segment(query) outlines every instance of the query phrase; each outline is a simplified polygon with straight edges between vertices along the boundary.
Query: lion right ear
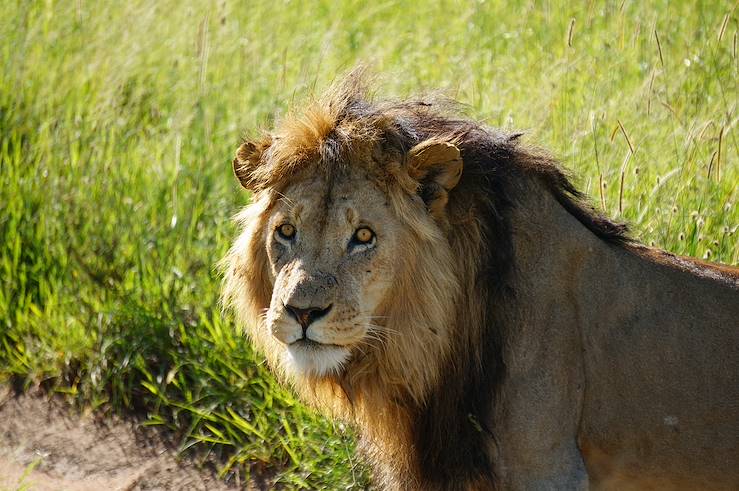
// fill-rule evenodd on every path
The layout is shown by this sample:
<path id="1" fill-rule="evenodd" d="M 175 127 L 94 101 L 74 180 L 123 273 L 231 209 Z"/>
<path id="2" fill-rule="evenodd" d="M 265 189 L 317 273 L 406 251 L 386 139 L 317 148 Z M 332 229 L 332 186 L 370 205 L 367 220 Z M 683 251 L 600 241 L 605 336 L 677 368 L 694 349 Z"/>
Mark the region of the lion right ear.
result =
<path id="1" fill-rule="evenodd" d="M 234 174 L 242 186 L 247 190 L 255 191 L 258 183 L 256 176 L 256 171 L 259 167 L 261 163 L 263 153 L 271 145 L 271 138 L 267 137 L 260 141 L 254 142 L 246 140 L 240 145 L 232 162 Z"/>
<path id="2" fill-rule="evenodd" d="M 431 139 L 418 144 L 408 152 L 408 165 L 409 175 L 419 183 L 419 193 L 431 214 L 436 218 L 443 218 L 448 200 L 448 194 L 460 181 L 463 169 L 463 160 L 457 146 L 452 142 L 441 140 Z"/>

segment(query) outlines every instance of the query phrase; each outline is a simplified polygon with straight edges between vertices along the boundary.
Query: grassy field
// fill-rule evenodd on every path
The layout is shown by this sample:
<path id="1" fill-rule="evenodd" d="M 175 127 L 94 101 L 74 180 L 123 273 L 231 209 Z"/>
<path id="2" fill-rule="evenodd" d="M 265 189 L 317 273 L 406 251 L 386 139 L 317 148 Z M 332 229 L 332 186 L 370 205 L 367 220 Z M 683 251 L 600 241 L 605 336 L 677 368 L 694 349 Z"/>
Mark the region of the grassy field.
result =
<path id="1" fill-rule="evenodd" d="M 401 96 L 439 88 L 469 106 L 469 114 L 494 126 L 527 131 L 527 140 L 551 149 L 576 174 L 578 184 L 611 216 L 631 222 L 637 238 L 674 252 L 736 265 L 739 186 L 737 3 L 715 1 L 595 2 L 453 2 L 331 2 L 125 1 L 0 1 L 0 200 L 0 380 L 25 388 L 39 385 L 101 410 L 146 414 L 150 423 L 176 430 L 183 449 L 196 448 L 221 458 L 223 475 L 265 476 L 288 488 L 363 489 L 369 474 L 354 458 L 351 431 L 309 412 L 276 383 L 219 306 L 219 277 L 214 267 L 236 232 L 229 218 L 248 200 L 231 175 L 230 160 L 243 132 L 261 126 L 362 61 L 382 76 L 381 95 Z"/>

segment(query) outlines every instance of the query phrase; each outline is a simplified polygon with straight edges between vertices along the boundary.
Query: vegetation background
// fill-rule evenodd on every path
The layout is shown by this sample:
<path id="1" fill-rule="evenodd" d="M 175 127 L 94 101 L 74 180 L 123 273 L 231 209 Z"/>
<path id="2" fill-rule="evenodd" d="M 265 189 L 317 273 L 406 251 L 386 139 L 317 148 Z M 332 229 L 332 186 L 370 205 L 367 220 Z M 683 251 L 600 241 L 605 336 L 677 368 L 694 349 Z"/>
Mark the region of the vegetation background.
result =
<path id="1" fill-rule="evenodd" d="M 737 265 L 738 102 L 737 3 L 716 1 L 515 1 L 241 2 L 0 0 L 0 191 L 0 380 L 22 389 L 39 386 L 101 411 L 134 413 L 177 433 L 182 449 L 198 448 L 219 458 L 224 478 L 264 476 L 277 486 L 334 489 L 365 488 L 369 472 L 354 458 L 352 432 L 305 409 L 269 375 L 261 359 L 220 311 L 217 263 L 236 233 L 230 218 L 249 199 L 231 176 L 230 160 L 245 130 L 268 126 L 272 120 L 362 61 L 383 77 L 379 94 L 400 97 L 439 88 L 468 106 L 469 114 L 493 126 L 527 131 L 526 140 L 548 148 L 574 171 L 578 185 L 610 216 L 629 221 L 640 240 L 674 252 Z"/>

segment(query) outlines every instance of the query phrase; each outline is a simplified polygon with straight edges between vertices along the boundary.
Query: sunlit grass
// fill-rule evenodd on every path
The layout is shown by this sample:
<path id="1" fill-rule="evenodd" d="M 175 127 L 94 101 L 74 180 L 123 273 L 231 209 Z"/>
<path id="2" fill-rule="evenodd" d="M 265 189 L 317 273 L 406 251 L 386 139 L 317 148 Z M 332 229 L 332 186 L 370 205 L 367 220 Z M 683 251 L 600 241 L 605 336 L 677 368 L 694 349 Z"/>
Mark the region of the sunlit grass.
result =
<path id="1" fill-rule="evenodd" d="M 183 448 L 205 449 L 222 457 L 224 474 L 260 475 L 291 487 L 364 487 L 368 472 L 355 464 L 351 436 L 305 409 L 276 383 L 218 306 L 219 281 L 214 266 L 236 231 L 228 219 L 248 199 L 231 177 L 230 159 L 244 131 L 263 125 L 362 60 L 381 74 L 381 92 L 395 97 L 439 88 L 467 105 L 469 114 L 495 126 L 526 130 L 526 140 L 548 148 L 574 171 L 579 186 L 611 216 L 630 221 L 639 239 L 677 253 L 737 264 L 738 103 L 737 13 L 722 2 L 591 2 L 564 7 L 558 2 L 380 2 L 267 2 L 251 5 L 233 2 L 0 1 L 0 219 L 0 379 L 69 393 L 79 402 L 110 411 L 136 410 L 180 435 Z"/>

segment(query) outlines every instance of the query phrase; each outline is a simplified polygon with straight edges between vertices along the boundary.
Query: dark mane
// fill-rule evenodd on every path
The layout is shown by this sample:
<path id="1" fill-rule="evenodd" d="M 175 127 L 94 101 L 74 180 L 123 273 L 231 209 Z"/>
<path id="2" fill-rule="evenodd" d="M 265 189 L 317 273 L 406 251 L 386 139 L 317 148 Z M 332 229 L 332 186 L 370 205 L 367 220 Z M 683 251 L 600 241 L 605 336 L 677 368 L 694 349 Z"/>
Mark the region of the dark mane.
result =
<path id="1" fill-rule="evenodd" d="M 544 181 L 552 194 L 563 208 L 589 230 L 604 241 L 615 244 L 624 244 L 632 242 L 632 238 L 628 235 L 628 227 L 625 223 L 615 222 L 596 210 L 588 201 L 587 197 L 574 187 L 567 172 L 553 159 L 544 153 L 519 147 L 518 151 L 522 154 L 520 164 L 526 171 L 531 172 Z"/>

